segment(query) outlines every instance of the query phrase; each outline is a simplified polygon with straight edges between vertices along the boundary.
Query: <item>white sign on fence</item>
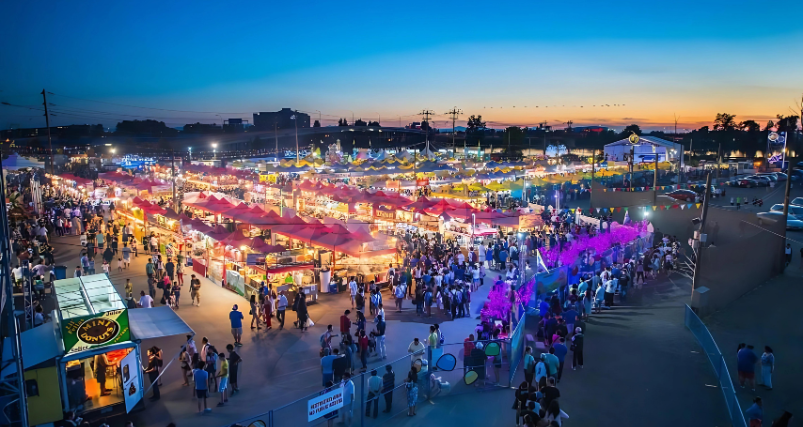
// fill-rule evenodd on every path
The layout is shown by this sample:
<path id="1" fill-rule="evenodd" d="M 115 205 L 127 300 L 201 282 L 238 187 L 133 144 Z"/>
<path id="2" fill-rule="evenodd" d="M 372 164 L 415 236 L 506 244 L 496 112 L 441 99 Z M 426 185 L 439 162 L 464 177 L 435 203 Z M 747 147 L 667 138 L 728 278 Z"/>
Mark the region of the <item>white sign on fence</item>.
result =
<path id="1" fill-rule="evenodd" d="M 315 420 L 331 412 L 343 407 L 344 401 L 344 391 L 343 387 L 340 387 L 330 391 L 308 401 L 308 422 Z"/>

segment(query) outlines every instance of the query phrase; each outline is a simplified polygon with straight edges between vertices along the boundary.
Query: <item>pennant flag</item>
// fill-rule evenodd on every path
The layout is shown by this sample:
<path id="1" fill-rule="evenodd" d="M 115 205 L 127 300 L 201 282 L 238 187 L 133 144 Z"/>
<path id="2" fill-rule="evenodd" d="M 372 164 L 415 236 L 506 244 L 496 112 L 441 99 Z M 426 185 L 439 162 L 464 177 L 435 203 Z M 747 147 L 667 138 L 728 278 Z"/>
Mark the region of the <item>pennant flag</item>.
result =
<path id="1" fill-rule="evenodd" d="M 687 204 L 687 208 L 691 209 L 693 204 L 689 203 L 691 204 Z"/>
<path id="2" fill-rule="evenodd" d="M 680 209 L 682 210 L 686 208 L 684 207 L 687 205 L 680 205 Z"/>
<path id="3" fill-rule="evenodd" d="M 600 212 L 600 208 L 596 208 L 597 213 L 599 213 Z"/>
<path id="4" fill-rule="evenodd" d="M 700 208 L 701 204 L 702 203 L 697 203 L 696 206 L 698 208 Z"/>
<path id="5" fill-rule="evenodd" d="M 570 209 L 571 214 L 572 213 L 575 213 L 575 209 Z"/>
<path id="6" fill-rule="evenodd" d="M 628 207 L 626 207 L 624 209 L 626 213 L 628 211 Z"/>
<path id="7" fill-rule="evenodd" d="M 616 207 L 616 212 L 620 212 L 621 210 L 622 209 L 618 207 L 617 209 Z"/>
<path id="8" fill-rule="evenodd" d="M 678 209 L 679 205 L 678 204 L 672 205 L 671 209 L 672 208 L 673 209 Z"/>
<path id="9" fill-rule="evenodd" d="M 652 206 L 653 211 L 655 211 L 657 208 L 657 206 Z"/>

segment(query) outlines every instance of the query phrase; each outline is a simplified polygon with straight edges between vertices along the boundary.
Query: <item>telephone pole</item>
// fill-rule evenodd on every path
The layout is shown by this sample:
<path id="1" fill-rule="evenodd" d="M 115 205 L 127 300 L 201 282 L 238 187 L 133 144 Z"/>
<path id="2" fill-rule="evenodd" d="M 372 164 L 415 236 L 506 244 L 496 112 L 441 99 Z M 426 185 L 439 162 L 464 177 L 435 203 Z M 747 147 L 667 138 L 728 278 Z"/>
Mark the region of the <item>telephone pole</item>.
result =
<path id="1" fill-rule="evenodd" d="M 701 256 L 703 252 L 704 240 L 708 240 L 704 236 L 705 232 L 705 228 L 708 210 L 708 204 L 711 192 L 711 174 L 709 170 L 706 177 L 706 184 L 703 203 L 700 220 L 700 227 L 697 235 L 695 236 L 696 250 L 692 282 L 692 296 L 698 284 L 699 284 L 700 278 Z"/>
<path id="2" fill-rule="evenodd" d="M 453 121 L 452 144 L 452 148 L 455 149 L 455 123 L 458 116 L 462 114 L 462 110 L 455 107 L 452 110 L 445 113 L 451 115 L 452 121 Z M 464 156 L 468 155 L 467 154 L 466 148 L 466 142 L 464 138 Z"/>
<path id="3" fill-rule="evenodd" d="M 51 175 L 55 175 L 54 170 L 54 154 L 52 144 L 51 132 L 49 122 L 48 106 L 46 98 L 46 92 L 44 88 L 41 93 L 43 96 L 43 102 L 45 114 L 48 140 L 50 155 L 51 171 Z"/>
<path id="4" fill-rule="evenodd" d="M 425 137 L 426 145 L 428 148 L 428 138 L 430 125 L 430 121 L 429 119 L 430 115 L 434 115 L 434 111 L 425 109 L 420 113 L 417 114 L 423 117 L 422 126 L 422 128 L 425 132 Z M 427 124 L 427 129 L 423 129 L 423 123 L 426 122 Z"/>

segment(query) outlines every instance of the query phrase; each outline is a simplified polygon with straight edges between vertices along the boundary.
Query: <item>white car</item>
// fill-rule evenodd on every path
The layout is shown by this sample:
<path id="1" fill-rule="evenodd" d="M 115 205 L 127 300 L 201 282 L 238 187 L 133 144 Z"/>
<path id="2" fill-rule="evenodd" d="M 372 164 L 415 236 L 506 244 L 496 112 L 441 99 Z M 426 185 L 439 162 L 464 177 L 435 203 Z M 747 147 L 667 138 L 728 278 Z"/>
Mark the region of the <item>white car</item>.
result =
<path id="1" fill-rule="evenodd" d="M 769 212 L 762 212 L 757 214 L 758 220 L 759 225 L 763 225 L 777 222 L 783 219 L 783 212 L 771 211 Z M 803 221 L 799 220 L 790 214 L 787 217 L 787 230 L 803 230 Z"/>

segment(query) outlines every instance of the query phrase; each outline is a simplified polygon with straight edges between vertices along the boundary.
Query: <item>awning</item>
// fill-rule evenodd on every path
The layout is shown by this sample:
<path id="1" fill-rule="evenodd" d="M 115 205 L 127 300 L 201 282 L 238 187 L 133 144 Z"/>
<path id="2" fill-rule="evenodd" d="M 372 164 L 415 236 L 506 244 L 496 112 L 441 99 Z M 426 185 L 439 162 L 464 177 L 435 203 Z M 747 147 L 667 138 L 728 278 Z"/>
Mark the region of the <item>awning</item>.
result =
<path id="1" fill-rule="evenodd" d="M 132 309 L 128 311 L 129 321 L 129 325 L 133 338 L 139 340 L 164 337 L 187 334 L 194 334 L 194 332 L 169 306 L 162 306 L 151 308 Z"/>
<path id="2" fill-rule="evenodd" d="M 61 355 L 55 331 L 52 322 L 50 322 L 26 331 L 22 332 L 21 339 L 24 369 L 28 369 L 46 362 L 53 361 L 55 357 Z"/>

